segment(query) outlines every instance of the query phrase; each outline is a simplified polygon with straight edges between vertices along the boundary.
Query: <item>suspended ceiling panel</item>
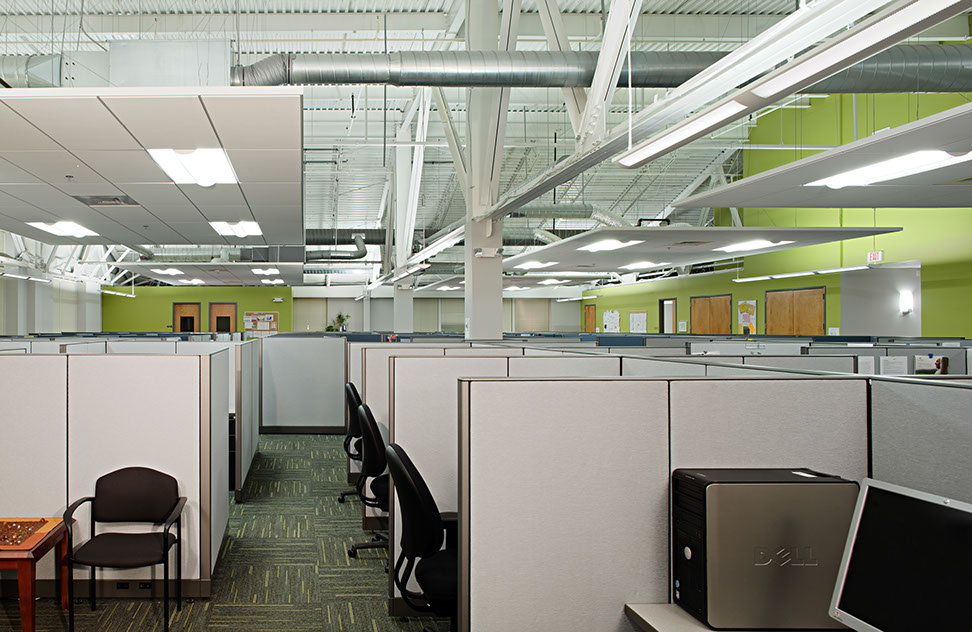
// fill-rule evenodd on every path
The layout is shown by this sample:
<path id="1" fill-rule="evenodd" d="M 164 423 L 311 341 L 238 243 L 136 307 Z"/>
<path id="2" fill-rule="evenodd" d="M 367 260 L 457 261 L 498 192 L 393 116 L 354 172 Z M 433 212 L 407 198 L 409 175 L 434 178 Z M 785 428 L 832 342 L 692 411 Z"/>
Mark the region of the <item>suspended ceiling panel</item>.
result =
<path id="1" fill-rule="evenodd" d="M 138 263 L 116 263 L 118 267 L 164 283 L 177 286 L 194 285 L 180 282 L 200 279 L 206 285 L 245 286 L 264 286 L 263 280 L 281 279 L 285 282 L 281 286 L 303 285 L 303 263 L 178 263 L 140 262 Z M 181 271 L 181 275 L 165 275 L 153 272 L 153 268 L 158 269 L 175 269 Z M 267 269 L 274 268 L 280 272 L 274 275 L 259 275 L 252 271 L 256 269 Z"/>
<path id="2" fill-rule="evenodd" d="M 972 104 L 966 104 L 900 127 L 877 133 L 869 137 L 685 199 L 675 203 L 675 207 L 746 207 L 769 208 L 807 207 L 820 208 L 858 208 L 881 207 L 905 208 L 972 207 L 972 160 L 928 172 L 864 186 L 850 186 L 834 190 L 825 186 L 805 186 L 816 181 L 921 150 L 943 150 L 956 156 L 972 152 Z"/>
<path id="3" fill-rule="evenodd" d="M 289 86 L 260 88 L 90 88 L 4 90 L 0 99 L 0 228 L 51 244 L 119 244 L 142 245 L 183 244 L 249 245 L 303 245 L 302 88 Z M 148 148 L 226 148 L 240 183 L 207 187 L 174 184 L 149 156 Z M 29 226 L 25 222 L 51 222 L 72 221 L 100 234 L 93 238 L 58 237 Z M 258 221 L 264 235 L 244 238 L 219 236 L 208 224 L 212 221 Z M 130 196 L 137 205 L 89 206 L 73 196 Z"/>
<path id="4" fill-rule="evenodd" d="M 624 274 L 674 266 L 684 266 L 856 238 L 901 231 L 901 228 L 834 228 L 680 227 L 632 227 L 628 228 L 599 228 L 504 260 L 504 271 L 509 272 L 611 272 Z M 771 247 L 728 253 L 717 249 L 755 240 L 763 240 L 778 244 Z M 616 240 L 623 243 L 638 242 L 618 249 L 593 252 L 579 249 L 604 240 Z M 651 262 L 658 265 L 629 270 L 623 267 L 637 262 Z M 516 267 L 527 262 L 550 264 L 540 268 L 525 269 Z"/>

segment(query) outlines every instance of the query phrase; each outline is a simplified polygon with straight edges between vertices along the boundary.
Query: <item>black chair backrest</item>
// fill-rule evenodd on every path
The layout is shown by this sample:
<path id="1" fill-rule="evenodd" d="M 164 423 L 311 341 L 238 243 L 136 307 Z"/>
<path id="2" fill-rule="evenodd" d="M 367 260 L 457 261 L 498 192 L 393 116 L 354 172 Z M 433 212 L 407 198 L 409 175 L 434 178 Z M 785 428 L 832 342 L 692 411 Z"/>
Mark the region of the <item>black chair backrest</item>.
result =
<path id="1" fill-rule="evenodd" d="M 438 508 L 424 480 L 402 447 L 393 443 L 386 448 L 386 457 L 390 474 L 400 502 L 402 527 L 400 544 L 403 554 L 410 558 L 431 556 L 440 550 L 443 542 L 443 526 Z"/>
<path id="2" fill-rule="evenodd" d="M 361 430 L 357 410 L 363 403 L 357 390 L 354 384 L 349 382 L 345 386 L 346 400 L 349 416 L 347 435 L 352 438 L 356 438 L 361 437 Z"/>
<path id="3" fill-rule="evenodd" d="M 150 468 L 138 467 L 127 467 L 104 475 L 96 481 L 93 505 L 93 519 L 99 522 L 145 522 L 160 523 L 165 521 L 179 499 L 178 484 L 174 477 Z"/>
<path id="4" fill-rule="evenodd" d="M 370 409 L 365 403 L 358 408 L 358 416 L 362 433 L 361 450 L 362 454 L 361 477 L 376 477 L 381 475 L 385 472 L 387 465 L 385 454 L 385 445 L 379 429 Z"/>

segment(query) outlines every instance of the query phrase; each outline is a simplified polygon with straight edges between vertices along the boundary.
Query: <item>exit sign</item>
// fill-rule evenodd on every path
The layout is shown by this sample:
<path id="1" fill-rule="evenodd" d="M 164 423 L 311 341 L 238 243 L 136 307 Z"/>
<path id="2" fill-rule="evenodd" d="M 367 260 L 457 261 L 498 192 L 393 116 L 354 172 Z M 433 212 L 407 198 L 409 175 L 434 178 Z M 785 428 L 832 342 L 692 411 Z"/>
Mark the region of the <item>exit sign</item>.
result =
<path id="1" fill-rule="evenodd" d="M 878 263 L 883 261 L 884 255 L 883 251 L 876 251 L 868 252 L 867 257 L 867 261 L 869 264 L 874 263 Z"/>

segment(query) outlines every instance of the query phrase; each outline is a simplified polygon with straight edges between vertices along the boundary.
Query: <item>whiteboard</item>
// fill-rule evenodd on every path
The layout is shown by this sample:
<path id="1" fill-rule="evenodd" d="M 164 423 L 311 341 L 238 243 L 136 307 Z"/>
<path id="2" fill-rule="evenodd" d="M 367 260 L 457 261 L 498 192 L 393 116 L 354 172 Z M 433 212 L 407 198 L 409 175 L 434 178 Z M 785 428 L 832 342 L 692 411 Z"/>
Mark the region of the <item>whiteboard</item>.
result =
<path id="1" fill-rule="evenodd" d="M 629 312 L 629 333 L 647 333 L 647 313 L 643 311 L 638 312 Z"/>
<path id="2" fill-rule="evenodd" d="M 616 310 L 605 310 L 603 313 L 603 331 L 606 333 L 616 333 L 620 332 L 620 313 Z"/>

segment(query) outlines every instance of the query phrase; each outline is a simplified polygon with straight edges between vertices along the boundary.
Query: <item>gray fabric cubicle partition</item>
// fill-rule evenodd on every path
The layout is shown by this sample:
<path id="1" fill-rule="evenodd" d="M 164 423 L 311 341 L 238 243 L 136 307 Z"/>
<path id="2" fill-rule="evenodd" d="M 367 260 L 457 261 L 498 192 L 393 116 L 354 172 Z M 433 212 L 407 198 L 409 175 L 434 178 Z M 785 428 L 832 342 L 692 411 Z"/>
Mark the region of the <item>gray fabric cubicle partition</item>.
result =
<path id="1" fill-rule="evenodd" d="M 0 359 L 0 409 L 5 420 L 0 441 L 0 479 L 3 491 L 0 495 L 0 516 L 60 516 L 67 506 L 66 471 L 67 435 L 67 356 L 26 356 L 21 348 L 15 355 L 3 355 Z M 53 555 L 48 555 L 37 564 L 37 577 L 41 580 L 54 580 Z M 15 571 L 0 571 L 0 579 L 16 579 Z"/>
<path id="2" fill-rule="evenodd" d="M 669 577 L 667 567 L 669 535 L 667 520 L 668 486 L 668 384 L 665 380 L 581 379 L 473 379 L 460 381 L 460 631 L 475 632 L 539 629 L 563 632 L 631 632 L 635 630 L 623 615 L 624 603 L 667 602 Z M 538 458 L 537 446 L 544 446 L 544 458 Z"/>
<path id="3" fill-rule="evenodd" d="M 293 337 L 283 336 L 271 336 L 262 340 L 262 408 L 261 431 L 268 433 L 345 433 L 344 383 L 346 379 L 345 362 L 345 341 L 344 337 L 308 336 Z"/>
<path id="4" fill-rule="evenodd" d="M 532 357 L 510 357 L 509 362 L 509 377 L 598 377 L 621 376 L 621 358 L 609 356 L 571 356 L 553 357 L 536 356 Z"/>
<path id="5" fill-rule="evenodd" d="M 806 467 L 860 481 L 868 472 L 868 430 L 867 381 L 862 378 L 770 378 L 738 380 L 673 380 L 671 388 L 671 468 L 766 467 Z"/>
<path id="6" fill-rule="evenodd" d="M 894 380 L 874 379 L 871 383 L 873 476 L 880 480 L 967 502 L 972 502 L 972 421 L 968 412 L 972 409 L 972 388 L 949 386 L 960 381 L 936 382 L 929 380 Z M 961 381 L 968 387 L 972 382 Z"/>
<path id="7" fill-rule="evenodd" d="M 653 359 L 649 357 L 622 357 L 622 375 L 626 377 L 704 377 L 706 373 L 706 367 L 704 363 L 696 361 L 669 361 Z"/>
<path id="8" fill-rule="evenodd" d="M 689 352 L 694 355 L 703 354 L 744 355 L 800 355 L 805 347 L 809 347 L 809 342 L 788 342 L 737 340 L 726 340 L 724 341 L 698 342 L 689 342 Z"/>
<path id="9" fill-rule="evenodd" d="M 743 364 L 747 365 L 769 367 L 785 369 L 798 369 L 802 370 L 852 373 L 856 373 L 856 357 L 849 355 L 837 355 L 829 356 L 813 355 L 796 355 L 792 356 L 748 356 L 743 358 Z"/>

